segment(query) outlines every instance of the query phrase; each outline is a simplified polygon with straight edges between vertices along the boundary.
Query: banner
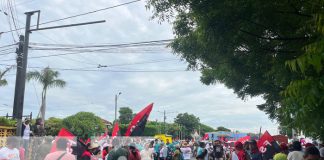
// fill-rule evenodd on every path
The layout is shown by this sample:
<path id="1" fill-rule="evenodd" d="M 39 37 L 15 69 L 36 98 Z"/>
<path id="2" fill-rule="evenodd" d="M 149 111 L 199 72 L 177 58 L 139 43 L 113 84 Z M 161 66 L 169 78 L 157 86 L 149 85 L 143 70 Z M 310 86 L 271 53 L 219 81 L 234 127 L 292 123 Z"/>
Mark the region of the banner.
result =
<path id="1" fill-rule="evenodd" d="M 244 137 L 243 137 L 237 140 L 238 141 L 242 143 L 243 144 L 251 139 L 251 137 L 250 136 L 246 136 Z"/>
<path id="2" fill-rule="evenodd" d="M 126 132 L 125 135 L 126 136 L 141 136 L 143 134 L 147 120 L 153 107 L 153 103 L 151 103 L 140 112 L 137 114 L 135 116 L 128 127 Z"/>
<path id="3" fill-rule="evenodd" d="M 275 153 L 280 152 L 280 148 L 279 146 L 273 137 L 266 131 L 259 140 L 257 144 L 258 146 L 259 151 L 262 153 L 264 158 L 267 159 L 272 159 Z"/>

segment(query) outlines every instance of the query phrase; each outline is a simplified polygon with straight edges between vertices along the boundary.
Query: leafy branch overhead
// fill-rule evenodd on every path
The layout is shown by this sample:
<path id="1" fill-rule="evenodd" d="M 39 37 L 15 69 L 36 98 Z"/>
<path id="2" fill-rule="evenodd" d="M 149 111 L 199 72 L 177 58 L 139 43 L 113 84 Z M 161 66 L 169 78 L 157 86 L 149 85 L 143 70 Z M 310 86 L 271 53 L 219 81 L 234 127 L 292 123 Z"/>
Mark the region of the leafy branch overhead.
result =
<path id="1" fill-rule="evenodd" d="M 148 0 L 147 6 L 153 13 L 152 18 L 157 19 L 161 22 L 167 21 L 173 24 L 175 39 L 170 45 L 174 53 L 180 56 L 189 63 L 189 68 L 202 70 L 201 82 L 207 85 L 222 83 L 233 90 L 240 98 L 245 99 L 249 97 L 261 96 L 265 99 L 265 103 L 259 104 L 258 108 L 268 114 L 271 119 L 278 120 L 282 126 L 293 127 L 298 130 L 302 130 L 307 134 L 324 139 L 324 113 L 323 105 L 324 86 L 323 69 L 324 62 L 323 25 L 324 1 L 319 0 L 309 1 L 281 1 L 277 0 L 271 1 L 237 1 L 233 0 L 227 1 L 207 0 L 203 1 L 187 0 Z"/>

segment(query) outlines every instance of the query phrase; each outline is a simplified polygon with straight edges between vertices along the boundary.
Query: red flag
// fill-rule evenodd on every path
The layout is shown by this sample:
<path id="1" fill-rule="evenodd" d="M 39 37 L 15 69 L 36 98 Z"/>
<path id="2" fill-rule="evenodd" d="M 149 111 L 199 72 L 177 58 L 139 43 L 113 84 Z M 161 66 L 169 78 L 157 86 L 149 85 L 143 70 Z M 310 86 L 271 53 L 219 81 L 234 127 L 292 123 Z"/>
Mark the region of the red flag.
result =
<path id="1" fill-rule="evenodd" d="M 257 144 L 258 146 L 259 151 L 261 152 L 266 159 L 272 159 L 274 154 L 280 151 L 280 147 L 279 146 L 272 136 L 266 131 L 259 140 Z"/>
<path id="2" fill-rule="evenodd" d="M 112 138 L 116 137 L 117 136 L 118 136 L 119 131 L 119 127 L 118 122 L 115 122 L 115 123 L 112 133 Z"/>
<path id="3" fill-rule="evenodd" d="M 242 137 L 236 141 L 242 142 L 241 143 L 243 144 L 247 141 L 249 141 L 251 137 L 249 136 L 244 136 L 246 137 Z"/>
<path id="4" fill-rule="evenodd" d="M 76 137 L 70 132 L 66 129 L 65 128 L 61 128 L 61 129 L 58 134 L 58 135 L 55 139 L 55 140 L 52 145 L 51 151 L 50 151 L 51 153 L 56 151 L 56 141 L 60 138 L 65 138 L 71 141 Z"/>
<path id="5" fill-rule="evenodd" d="M 143 134 L 147 120 L 153 107 L 153 103 L 150 104 L 137 114 L 135 116 L 128 127 L 126 132 L 125 135 L 126 136 L 139 136 Z"/>
<path id="6" fill-rule="evenodd" d="M 205 133 L 204 138 L 203 136 L 202 140 L 208 140 L 209 138 L 209 137 L 208 133 Z"/>

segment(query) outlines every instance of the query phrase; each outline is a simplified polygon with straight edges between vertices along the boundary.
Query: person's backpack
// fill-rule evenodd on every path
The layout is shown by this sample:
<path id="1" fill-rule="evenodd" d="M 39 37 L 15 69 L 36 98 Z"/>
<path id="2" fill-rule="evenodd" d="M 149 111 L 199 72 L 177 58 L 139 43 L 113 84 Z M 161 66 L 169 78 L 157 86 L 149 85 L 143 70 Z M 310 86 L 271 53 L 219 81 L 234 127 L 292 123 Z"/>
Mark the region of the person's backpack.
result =
<path id="1" fill-rule="evenodd" d="M 171 148 L 169 147 L 167 147 L 167 157 L 164 157 L 168 160 L 172 160 L 173 152 Z"/>

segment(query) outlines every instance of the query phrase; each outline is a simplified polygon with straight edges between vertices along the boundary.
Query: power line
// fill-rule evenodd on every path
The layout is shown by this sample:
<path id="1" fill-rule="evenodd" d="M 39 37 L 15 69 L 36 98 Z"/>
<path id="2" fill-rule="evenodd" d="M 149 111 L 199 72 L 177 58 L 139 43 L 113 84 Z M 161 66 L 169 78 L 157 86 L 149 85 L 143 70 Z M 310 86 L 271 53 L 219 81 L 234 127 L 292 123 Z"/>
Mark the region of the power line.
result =
<path id="1" fill-rule="evenodd" d="M 53 44 L 37 43 L 33 43 L 31 42 L 30 44 L 35 47 L 54 46 L 59 47 L 61 48 L 52 48 L 55 49 L 62 49 L 87 48 L 112 47 L 132 47 L 136 46 L 153 45 L 165 45 L 171 42 L 174 39 L 167 39 L 163 40 L 146 41 L 129 43 L 111 44 L 96 44 L 92 45 L 68 44 Z M 62 48 L 62 47 L 66 47 L 67 48 Z M 47 49 L 49 48 L 45 48 L 43 49 Z M 50 47 L 49 49 L 51 49 Z"/>
<path id="2" fill-rule="evenodd" d="M 94 69 L 78 68 L 51 68 L 51 69 L 63 71 L 72 71 L 89 72 L 128 72 L 130 73 L 135 72 L 133 73 L 139 72 L 143 73 L 154 72 L 187 72 L 190 70 L 102 70 Z M 29 68 L 42 69 L 47 67 L 27 67 Z"/>
<path id="3" fill-rule="evenodd" d="M 4 48 L 12 46 L 17 45 L 17 43 L 15 43 L 11 44 L 2 46 L 0 46 L 0 48 Z"/>
<path id="4" fill-rule="evenodd" d="M 133 1 L 132 1 L 124 3 L 117 5 L 104 8 L 95 10 L 93 11 L 83 13 L 67 17 L 58 19 L 45 22 L 38 24 L 41 25 L 47 24 L 60 21 L 68 19 L 77 17 L 86 15 L 102 11 L 115 8 L 118 7 L 130 4 L 141 1 L 142 0 L 135 0 Z M 13 29 L 4 32 L 0 32 L 0 35 L 4 33 L 7 33 L 23 29 L 25 29 L 24 27 L 22 28 L 20 28 L 12 30 Z M 31 27 L 38 26 L 36 25 L 31 25 Z"/>
<path id="5" fill-rule="evenodd" d="M 16 52 L 7 52 L 5 53 L 1 53 L 0 55 L 6 55 L 11 54 Z"/>
<path id="6" fill-rule="evenodd" d="M 15 47 L 11 47 L 9 48 L 0 50 L 0 52 L 11 50 L 16 48 Z"/>
<path id="7" fill-rule="evenodd" d="M 115 48 L 103 48 L 103 49 L 85 50 L 76 50 L 76 52 L 63 53 L 59 54 L 49 55 L 39 56 L 29 57 L 29 59 L 43 58 L 48 57 L 52 57 L 61 56 L 77 54 L 95 52 L 103 52 L 112 50 Z M 161 42 L 170 41 L 172 40 L 161 40 L 157 41 L 152 41 L 140 42 L 132 43 L 114 44 L 109 46 L 120 47 L 127 47 L 131 45 L 136 45 L 137 47 L 141 45 L 143 46 L 152 45 L 152 43 Z M 11 61 L 16 59 L 6 59 L 4 60 L 0 60 L 3 61 Z M 54 49 L 57 50 L 57 49 L 58 48 Z M 112 53 L 114 52 L 109 52 Z M 32 47 L 31 49 L 33 49 Z"/>

